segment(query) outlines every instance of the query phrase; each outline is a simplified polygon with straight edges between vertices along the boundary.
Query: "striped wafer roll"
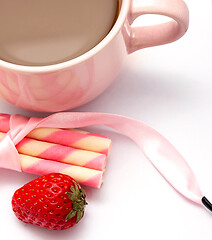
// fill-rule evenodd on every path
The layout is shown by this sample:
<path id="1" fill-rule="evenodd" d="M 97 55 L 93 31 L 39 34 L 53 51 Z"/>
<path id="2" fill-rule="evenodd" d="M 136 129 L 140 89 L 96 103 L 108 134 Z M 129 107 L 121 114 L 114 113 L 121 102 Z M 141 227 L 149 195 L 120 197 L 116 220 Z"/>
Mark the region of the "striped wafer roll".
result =
<path id="1" fill-rule="evenodd" d="M 47 128 L 37 128 L 39 129 L 35 129 L 28 134 L 27 137 L 47 142 L 54 143 L 84 150 L 96 152 L 108 155 L 110 150 L 111 144 L 111 140 L 108 138 L 104 136 L 97 134 L 95 134 L 80 130 L 76 129 L 67 129 Z M 6 114 L 0 114 L 0 131 L 3 132 L 7 132 L 9 129 L 9 123 L 10 115 Z"/>
<path id="2" fill-rule="evenodd" d="M 52 160 L 47 160 L 30 156 L 21 154 L 19 154 L 21 163 L 22 171 L 25 172 L 39 175 L 43 175 L 54 172 L 57 172 L 69 175 L 81 184 L 97 188 L 100 188 L 103 181 L 103 171 L 100 171 L 72 165 L 56 162 L 50 161 Z"/>
<path id="3" fill-rule="evenodd" d="M 94 152 L 78 149 L 57 144 L 50 143 L 36 140 L 28 138 L 25 138 L 19 142 L 16 146 L 18 152 L 27 155 L 45 159 L 50 159 L 50 160 L 69 164 L 98 170 L 104 170 L 106 162 L 106 155 Z M 5 133 L 0 133 L 0 139 L 2 139 L 5 135 Z"/>

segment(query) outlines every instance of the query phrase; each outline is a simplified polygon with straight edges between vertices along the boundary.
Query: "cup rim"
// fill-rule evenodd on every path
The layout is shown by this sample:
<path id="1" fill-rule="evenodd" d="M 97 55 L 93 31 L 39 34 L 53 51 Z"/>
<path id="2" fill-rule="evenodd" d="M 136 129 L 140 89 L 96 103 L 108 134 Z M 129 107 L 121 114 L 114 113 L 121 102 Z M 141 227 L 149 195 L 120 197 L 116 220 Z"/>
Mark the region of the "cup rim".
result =
<path id="1" fill-rule="evenodd" d="M 85 53 L 73 59 L 59 63 L 50 65 L 38 66 L 29 66 L 16 64 L 5 61 L 0 59 L 0 67 L 18 72 L 31 73 L 43 73 L 54 72 L 63 69 L 65 69 L 78 64 L 82 62 L 87 60 L 95 55 L 99 52 L 108 44 L 109 44 L 118 33 L 124 23 L 125 20 L 128 13 L 129 5 L 130 5 L 130 1 L 126 0 L 120 0 L 121 2 L 121 6 L 119 14 L 117 19 L 114 25 L 110 31 L 103 40 L 94 47 Z"/>

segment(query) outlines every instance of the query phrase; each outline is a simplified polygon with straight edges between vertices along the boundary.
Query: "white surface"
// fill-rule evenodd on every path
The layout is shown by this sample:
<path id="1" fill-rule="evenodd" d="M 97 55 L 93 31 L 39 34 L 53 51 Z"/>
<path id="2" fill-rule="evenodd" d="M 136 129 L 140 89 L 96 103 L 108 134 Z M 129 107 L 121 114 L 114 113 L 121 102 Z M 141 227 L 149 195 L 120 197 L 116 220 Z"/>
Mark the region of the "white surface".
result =
<path id="1" fill-rule="evenodd" d="M 80 111 L 94 111 L 116 113 L 136 118 L 152 126 L 171 141 L 187 160 L 195 173 L 204 194 L 212 201 L 212 150 L 211 146 L 212 126 L 212 69 L 212 12 L 210 0 L 186 0 L 190 10 L 190 27 L 186 35 L 180 40 L 169 45 L 146 49 L 133 54 L 127 58 L 122 70 L 113 85 L 102 95 L 94 101 L 75 110 Z M 90 240 L 119 239 L 123 238 L 130 239 L 197 240 L 201 239 L 212 240 L 212 213 L 187 201 L 172 189 L 145 158 L 140 151 L 130 140 L 107 129 L 96 127 L 90 130 L 106 134 L 112 138 L 113 142 L 111 155 L 108 161 L 104 184 L 100 190 L 86 188 L 89 203 L 84 219 L 72 229 L 60 232 L 50 231 L 33 226 L 25 224 L 16 219 L 11 209 L 11 198 L 15 190 L 33 178 L 33 175 L 0 169 L 0 227 L 1 239 L 8 240 L 13 238 L 25 240 L 56 239 Z M 14 107 L 0 100 L 0 111 L 6 113 L 20 113 L 31 116 L 46 116 L 47 114 L 29 112 Z"/>

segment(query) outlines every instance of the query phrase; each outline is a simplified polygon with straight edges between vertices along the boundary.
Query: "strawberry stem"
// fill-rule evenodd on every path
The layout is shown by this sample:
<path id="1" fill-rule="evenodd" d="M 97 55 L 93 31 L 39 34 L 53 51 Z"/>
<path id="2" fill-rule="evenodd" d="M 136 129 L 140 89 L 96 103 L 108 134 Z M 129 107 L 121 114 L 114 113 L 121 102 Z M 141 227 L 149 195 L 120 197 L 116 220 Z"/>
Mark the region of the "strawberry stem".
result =
<path id="1" fill-rule="evenodd" d="M 72 185 L 70 188 L 70 192 L 66 192 L 66 193 L 71 200 L 72 202 L 72 210 L 66 217 L 66 221 L 70 220 L 71 219 L 77 215 L 76 223 L 78 223 L 82 218 L 84 214 L 85 205 L 87 205 L 86 198 L 86 194 L 85 192 L 78 183 L 74 182 L 74 188 Z"/>

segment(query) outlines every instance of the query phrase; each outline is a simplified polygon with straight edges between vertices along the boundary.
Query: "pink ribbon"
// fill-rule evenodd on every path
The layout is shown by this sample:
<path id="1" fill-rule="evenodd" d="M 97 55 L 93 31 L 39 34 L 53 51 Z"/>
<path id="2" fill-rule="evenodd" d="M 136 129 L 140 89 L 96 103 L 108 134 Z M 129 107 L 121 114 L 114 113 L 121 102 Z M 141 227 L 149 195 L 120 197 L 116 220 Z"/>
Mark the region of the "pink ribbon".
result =
<path id="1" fill-rule="evenodd" d="M 202 204 L 203 195 L 199 187 L 196 179 L 191 169 L 187 163 L 177 150 L 161 135 L 156 131 L 147 125 L 134 119 L 114 114 L 83 112 L 67 112 L 63 113 L 59 113 L 53 114 L 45 118 L 28 118 L 17 115 L 12 115 L 10 119 L 10 130 L 0 143 L 0 167 L 21 171 L 21 167 L 18 153 L 15 147 L 15 145 L 19 142 L 33 129 L 41 127 L 64 128 L 77 128 L 95 125 L 105 125 L 127 136 L 135 142 L 154 166 L 173 188 L 186 198 L 198 204 Z"/>

